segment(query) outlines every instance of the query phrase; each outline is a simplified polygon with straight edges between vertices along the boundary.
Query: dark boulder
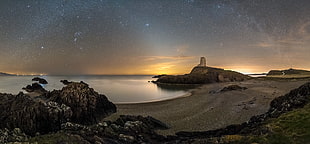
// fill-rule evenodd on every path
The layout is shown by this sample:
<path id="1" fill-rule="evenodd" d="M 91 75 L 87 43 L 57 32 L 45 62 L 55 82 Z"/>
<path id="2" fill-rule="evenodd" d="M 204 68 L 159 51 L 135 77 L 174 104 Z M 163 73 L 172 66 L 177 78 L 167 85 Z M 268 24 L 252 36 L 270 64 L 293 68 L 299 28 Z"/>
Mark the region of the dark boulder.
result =
<path id="1" fill-rule="evenodd" d="M 67 81 L 69 80 L 60 80 L 60 82 L 61 82 L 65 85 L 71 84 L 72 82 Z"/>
<path id="2" fill-rule="evenodd" d="M 45 79 L 37 77 L 36 77 L 31 80 L 33 81 L 37 81 L 41 84 L 48 84 L 48 83 Z"/>
<path id="3" fill-rule="evenodd" d="M 128 121 L 140 121 L 147 125 L 149 128 L 156 129 L 168 129 L 171 127 L 166 124 L 150 116 L 145 117 L 141 116 L 122 115 L 120 115 L 120 118 L 119 118 L 114 122 L 119 125 L 123 125 Z"/>
<path id="4" fill-rule="evenodd" d="M 24 90 L 28 92 L 37 92 L 42 94 L 48 92 L 38 83 L 34 83 L 31 85 L 27 85 L 26 87 L 22 88 Z"/>
<path id="5" fill-rule="evenodd" d="M 0 128 L 6 128 L 10 129 L 19 128 L 24 132 L 29 135 L 34 135 L 38 132 L 42 134 L 46 133 L 60 130 L 61 126 L 61 123 L 65 122 L 69 120 L 72 114 L 71 108 L 63 104 L 58 104 L 54 102 L 41 102 L 35 101 L 29 96 L 22 93 L 17 94 L 19 95 L 4 94 L 0 94 L 1 99 L 0 100 Z"/>
<path id="6" fill-rule="evenodd" d="M 247 88 L 246 87 L 242 87 L 238 85 L 230 85 L 226 87 L 225 87 L 219 91 L 224 92 L 229 91 L 240 90 L 246 90 Z"/>
<path id="7" fill-rule="evenodd" d="M 24 142 L 28 140 L 28 136 L 24 133 L 18 128 L 14 128 L 13 130 L 10 130 L 6 128 L 2 129 L 0 129 L 0 143 L 17 142 Z"/>
<path id="8" fill-rule="evenodd" d="M 52 101 L 56 102 L 60 104 L 64 104 L 70 107 L 73 113 L 71 120 L 72 122 L 81 124 L 85 124 L 87 125 L 96 123 L 103 118 L 111 114 L 116 112 L 116 107 L 113 103 L 108 100 L 106 96 L 98 93 L 92 88 L 89 88 L 88 84 L 87 84 L 83 82 L 77 83 L 79 82 L 71 82 L 66 84 L 66 86 L 61 89 L 63 90 L 55 90 L 46 94 L 46 97 L 51 101 Z"/>

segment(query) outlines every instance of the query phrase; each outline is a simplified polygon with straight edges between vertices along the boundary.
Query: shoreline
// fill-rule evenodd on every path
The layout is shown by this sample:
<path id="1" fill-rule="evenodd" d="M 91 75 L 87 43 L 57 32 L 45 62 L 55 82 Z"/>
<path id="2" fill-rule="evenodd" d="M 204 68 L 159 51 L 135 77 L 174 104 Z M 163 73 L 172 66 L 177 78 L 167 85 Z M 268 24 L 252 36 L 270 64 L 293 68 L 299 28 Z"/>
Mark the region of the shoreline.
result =
<path id="1" fill-rule="evenodd" d="M 116 105 L 132 105 L 147 104 L 151 104 L 163 102 L 167 101 L 171 101 L 177 99 L 187 97 L 189 97 L 193 95 L 193 91 L 197 90 L 196 89 L 193 89 L 189 90 L 183 94 L 179 96 L 175 96 L 170 98 L 164 99 L 166 98 L 152 101 L 138 102 L 112 102 Z"/>
<path id="2" fill-rule="evenodd" d="M 121 115 L 134 115 L 151 116 L 169 125 L 171 128 L 167 130 L 158 130 L 157 133 L 164 135 L 173 135 L 179 131 L 203 131 L 221 128 L 233 124 L 239 124 L 248 121 L 250 117 L 261 114 L 267 111 L 272 100 L 277 97 L 285 94 L 291 90 L 298 87 L 309 80 L 284 81 L 261 80 L 255 79 L 240 82 L 215 83 L 203 85 L 190 91 L 191 96 L 173 98 L 168 100 L 145 103 L 125 104 L 116 104 L 117 108 L 117 112 L 102 120 L 115 120 Z M 243 87 L 247 87 L 248 89 L 240 91 L 238 90 L 234 91 L 222 92 L 211 94 L 210 91 L 215 90 L 219 90 L 224 87 L 232 84 L 236 84 Z"/>

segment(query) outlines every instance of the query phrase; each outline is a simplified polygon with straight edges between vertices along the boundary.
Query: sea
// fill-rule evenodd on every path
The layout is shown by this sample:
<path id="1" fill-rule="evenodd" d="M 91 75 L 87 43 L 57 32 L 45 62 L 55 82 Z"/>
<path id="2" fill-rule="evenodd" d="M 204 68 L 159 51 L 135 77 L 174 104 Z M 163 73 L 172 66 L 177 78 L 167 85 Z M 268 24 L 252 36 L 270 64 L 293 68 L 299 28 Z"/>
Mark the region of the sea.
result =
<path id="1" fill-rule="evenodd" d="M 59 80 L 78 81 L 76 82 L 82 81 L 89 84 L 89 86 L 99 93 L 107 96 L 109 100 L 115 103 L 121 104 L 132 103 L 145 103 L 150 102 L 161 101 L 175 98 L 183 96 L 188 95 L 190 89 L 195 88 L 192 86 L 179 86 L 159 85 L 155 84 L 149 81 L 156 80 L 152 76 L 146 75 L 85 75 L 81 75 L 77 76 L 38 76 L 45 79 L 49 82 L 45 85 L 41 85 L 48 90 L 60 89 L 65 86 Z M 9 93 L 16 94 L 20 92 L 26 92 L 22 88 L 34 82 L 31 80 L 36 76 L 0 76 L 0 93 Z"/>

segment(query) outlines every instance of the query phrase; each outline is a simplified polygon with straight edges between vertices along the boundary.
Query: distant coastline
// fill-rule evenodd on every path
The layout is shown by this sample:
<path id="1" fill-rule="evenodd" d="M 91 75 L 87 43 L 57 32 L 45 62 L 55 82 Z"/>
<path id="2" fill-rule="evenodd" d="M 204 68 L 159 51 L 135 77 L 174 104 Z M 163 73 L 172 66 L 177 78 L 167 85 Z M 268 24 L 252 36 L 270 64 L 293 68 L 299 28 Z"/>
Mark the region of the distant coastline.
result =
<path id="1" fill-rule="evenodd" d="M 0 76 L 18 76 L 16 74 L 12 74 L 1 72 L 0 71 Z"/>

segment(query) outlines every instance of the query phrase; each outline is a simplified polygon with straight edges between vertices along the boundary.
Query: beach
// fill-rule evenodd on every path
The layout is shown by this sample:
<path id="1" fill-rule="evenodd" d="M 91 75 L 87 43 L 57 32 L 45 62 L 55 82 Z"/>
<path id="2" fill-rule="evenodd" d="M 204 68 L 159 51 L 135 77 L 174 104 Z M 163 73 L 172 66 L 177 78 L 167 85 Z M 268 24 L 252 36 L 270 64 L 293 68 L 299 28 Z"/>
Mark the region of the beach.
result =
<path id="1" fill-rule="evenodd" d="M 171 128 L 167 130 L 158 130 L 157 133 L 165 135 L 173 135 L 177 132 L 182 131 L 205 131 L 224 127 L 233 124 L 239 124 L 248 121 L 251 116 L 262 114 L 268 110 L 270 102 L 277 97 L 283 95 L 307 82 L 308 80 L 304 79 L 294 80 L 296 79 L 288 80 L 265 80 L 253 79 L 241 82 L 232 82 L 207 84 L 195 89 L 190 90 L 191 95 L 163 101 L 137 104 L 117 104 L 117 112 L 103 120 L 114 120 L 120 116 L 118 115 L 134 115 L 151 116 L 169 125 Z M 248 88 L 245 90 L 238 90 L 222 92 L 218 91 L 229 85 L 237 85 Z"/>

